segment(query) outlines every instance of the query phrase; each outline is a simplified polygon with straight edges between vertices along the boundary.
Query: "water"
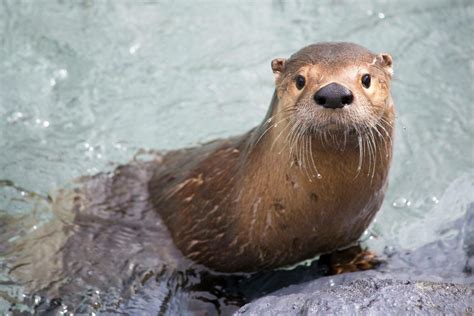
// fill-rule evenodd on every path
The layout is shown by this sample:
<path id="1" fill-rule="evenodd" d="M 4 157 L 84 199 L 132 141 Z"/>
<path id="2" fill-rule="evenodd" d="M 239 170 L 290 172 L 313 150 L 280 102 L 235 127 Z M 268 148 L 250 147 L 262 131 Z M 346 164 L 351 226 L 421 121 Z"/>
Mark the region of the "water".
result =
<path id="1" fill-rule="evenodd" d="M 3 247 L 21 236 L 32 236 L 43 225 L 58 222 L 58 212 L 52 212 L 51 198 L 61 187 L 69 187 L 72 179 L 114 169 L 118 164 L 128 162 L 140 148 L 166 149 L 183 147 L 244 132 L 262 121 L 273 91 L 273 81 L 269 61 L 276 57 L 285 57 L 308 43 L 335 40 L 353 41 L 378 52 L 390 52 L 394 59 L 395 78 L 392 88 L 398 115 L 394 157 L 387 197 L 366 242 L 374 249 L 380 251 L 387 245 L 396 249 L 414 249 L 436 239 L 449 239 L 453 232 L 439 232 L 443 224 L 461 217 L 474 200 L 473 85 L 474 63 L 474 5 L 469 1 L 322 1 L 315 3 L 308 1 L 288 2 L 284 1 L 242 2 L 217 1 L 179 2 L 148 1 L 140 3 L 97 2 L 85 0 L 71 4 L 66 1 L 1 1 L 0 7 L 0 216 L 23 218 L 0 227 L 3 231 L 17 229 L 17 236 L 1 239 Z M 0 247 L 0 313 L 6 312 L 13 301 L 25 300 L 17 309 L 30 309 L 36 298 L 23 298 L 23 287 L 9 281 Z M 166 284 L 148 286 L 144 295 L 132 295 L 126 306 L 145 307 L 154 300 L 165 301 Z M 168 284 L 188 286 L 200 283 L 187 275 L 181 281 L 170 275 Z M 178 310 L 180 299 L 190 301 L 184 293 L 167 300 L 170 312 Z M 272 281 L 271 275 L 264 275 L 252 283 L 265 285 Z M 213 284 L 211 290 L 195 290 L 210 299 L 216 288 Z M 311 279 L 310 271 L 304 272 L 296 280 Z M 111 286 L 107 294 L 113 293 L 119 286 Z M 233 283 L 227 279 L 211 284 Z M 190 303 L 189 309 L 199 310 Z"/>

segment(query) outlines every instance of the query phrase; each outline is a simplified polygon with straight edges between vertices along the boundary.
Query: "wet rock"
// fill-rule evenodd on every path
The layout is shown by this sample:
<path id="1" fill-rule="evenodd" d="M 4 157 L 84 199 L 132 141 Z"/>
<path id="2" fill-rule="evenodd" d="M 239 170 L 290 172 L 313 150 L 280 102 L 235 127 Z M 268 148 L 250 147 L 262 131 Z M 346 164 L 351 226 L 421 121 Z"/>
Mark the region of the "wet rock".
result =
<path id="1" fill-rule="evenodd" d="M 462 285 L 417 281 L 413 282 L 404 280 L 382 279 L 367 273 L 356 273 L 361 279 L 343 282 L 339 285 L 328 285 L 328 279 L 324 278 L 308 283 L 283 289 L 244 306 L 235 315 L 265 315 L 290 314 L 294 315 L 321 314 L 370 314 L 374 315 L 391 314 L 470 314 L 474 312 L 474 285 Z"/>

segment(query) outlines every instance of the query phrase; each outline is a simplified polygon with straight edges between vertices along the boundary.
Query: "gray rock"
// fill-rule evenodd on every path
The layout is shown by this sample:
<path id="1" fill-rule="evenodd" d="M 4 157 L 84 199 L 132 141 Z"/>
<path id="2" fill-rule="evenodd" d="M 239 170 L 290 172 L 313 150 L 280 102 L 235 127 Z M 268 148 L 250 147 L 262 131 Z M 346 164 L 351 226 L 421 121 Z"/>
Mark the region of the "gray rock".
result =
<path id="1" fill-rule="evenodd" d="M 474 285 L 462 285 L 417 281 L 413 282 L 391 279 L 382 279 L 375 276 L 367 276 L 373 273 L 361 273 L 357 276 L 363 278 L 332 286 L 327 284 L 329 278 L 324 278 L 298 286 L 291 286 L 257 300 L 242 307 L 235 315 L 283 315 L 342 314 L 346 315 L 359 314 L 379 315 L 398 314 L 474 314 Z"/>

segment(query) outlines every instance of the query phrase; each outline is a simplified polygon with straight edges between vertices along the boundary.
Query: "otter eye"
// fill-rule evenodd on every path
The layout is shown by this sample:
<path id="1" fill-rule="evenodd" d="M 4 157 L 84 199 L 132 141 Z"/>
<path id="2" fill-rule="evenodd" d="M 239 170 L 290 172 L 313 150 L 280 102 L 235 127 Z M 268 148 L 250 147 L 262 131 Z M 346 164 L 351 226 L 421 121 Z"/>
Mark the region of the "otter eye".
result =
<path id="1" fill-rule="evenodd" d="M 371 78 L 369 74 L 366 74 L 362 76 L 361 81 L 363 86 L 368 89 L 370 87 L 371 83 Z"/>
<path id="2" fill-rule="evenodd" d="M 305 78 L 303 76 L 299 75 L 298 74 L 295 78 L 295 84 L 299 91 L 300 90 L 305 86 Z"/>

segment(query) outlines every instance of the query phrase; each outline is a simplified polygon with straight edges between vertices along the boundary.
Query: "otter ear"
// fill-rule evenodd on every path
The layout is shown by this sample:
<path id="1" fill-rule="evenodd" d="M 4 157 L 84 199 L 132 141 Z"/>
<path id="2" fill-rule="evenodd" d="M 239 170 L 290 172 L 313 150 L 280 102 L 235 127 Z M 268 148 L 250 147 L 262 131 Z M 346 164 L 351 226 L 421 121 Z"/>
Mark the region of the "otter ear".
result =
<path id="1" fill-rule="evenodd" d="M 387 53 L 383 53 L 377 56 L 377 58 L 378 62 L 389 75 L 391 77 L 393 74 L 393 70 L 392 65 L 393 61 L 391 55 Z"/>
<path id="2" fill-rule="evenodd" d="M 281 78 L 281 74 L 284 72 L 285 68 L 286 59 L 282 58 L 277 58 L 271 61 L 271 67 L 274 74 L 275 82 L 279 80 Z"/>

